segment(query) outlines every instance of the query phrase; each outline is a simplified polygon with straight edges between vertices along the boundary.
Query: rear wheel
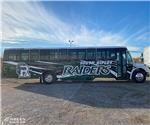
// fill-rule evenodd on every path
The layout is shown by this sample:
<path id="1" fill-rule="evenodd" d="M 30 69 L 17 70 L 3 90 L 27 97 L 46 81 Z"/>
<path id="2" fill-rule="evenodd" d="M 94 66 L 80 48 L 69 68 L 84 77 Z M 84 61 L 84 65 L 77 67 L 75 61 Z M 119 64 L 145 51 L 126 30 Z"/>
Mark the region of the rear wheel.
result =
<path id="1" fill-rule="evenodd" d="M 146 78 L 146 73 L 143 71 L 138 70 L 140 71 L 135 71 L 133 74 L 133 80 L 137 83 L 141 83 L 145 82 Z"/>
<path id="2" fill-rule="evenodd" d="M 55 81 L 56 81 L 56 77 L 55 74 L 54 74 L 50 72 L 46 72 L 44 73 L 43 74 L 43 82 L 47 84 L 49 84 Z"/>

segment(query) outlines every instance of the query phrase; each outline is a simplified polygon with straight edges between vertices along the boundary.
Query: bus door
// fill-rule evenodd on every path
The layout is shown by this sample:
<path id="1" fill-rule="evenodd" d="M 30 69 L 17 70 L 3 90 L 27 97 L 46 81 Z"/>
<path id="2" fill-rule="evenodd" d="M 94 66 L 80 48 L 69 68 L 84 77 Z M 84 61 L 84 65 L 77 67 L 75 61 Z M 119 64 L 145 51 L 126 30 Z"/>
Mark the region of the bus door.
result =
<path id="1" fill-rule="evenodd" d="M 131 71 L 133 67 L 132 59 L 129 52 L 127 51 L 122 51 L 122 78 L 126 78 L 129 77 L 129 73 L 128 75 L 127 71 Z"/>
<path id="2" fill-rule="evenodd" d="M 117 56 L 116 61 L 117 62 L 116 66 L 117 78 L 123 77 L 122 76 L 122 60 L 121 62 L 122 58 L 121 55 L 121 51 L 117 50 L 116 53 Z"/>
<path id="3" fill-rule="evenodd" d="M 131 72 L 133 68 L 133 61 L 131 56 L 129 52 L 130 51 L 126 51 L 127 64 L 127 71 Z M 126 73 L 127 77 L 129 78 L 130 77 L 128 73 Z"/>
<path id="4" fill-rule="evenodd" d="M 121 68 L 122 66 L 121 71 L 122 75 L 120 76 L 123 78 L 125 78 L 127 73 L 127 57 L 126 59 L 127 55 L 126 57 L 126 51 L 122 51 L 121 54 L 121 59 L 122 57 L 121 62 Z"/>

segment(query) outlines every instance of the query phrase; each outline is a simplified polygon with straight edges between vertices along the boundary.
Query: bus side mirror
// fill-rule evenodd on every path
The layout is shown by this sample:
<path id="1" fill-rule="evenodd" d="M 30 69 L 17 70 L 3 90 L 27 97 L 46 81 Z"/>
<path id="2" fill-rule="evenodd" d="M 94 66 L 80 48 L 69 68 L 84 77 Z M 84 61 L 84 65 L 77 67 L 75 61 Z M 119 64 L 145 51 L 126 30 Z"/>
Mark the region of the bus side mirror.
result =
<path id="1" fill-rule="evenodd" d="M 142 52 L 140 58 L 141 62 L 144 62 L 143 54 Z"/>

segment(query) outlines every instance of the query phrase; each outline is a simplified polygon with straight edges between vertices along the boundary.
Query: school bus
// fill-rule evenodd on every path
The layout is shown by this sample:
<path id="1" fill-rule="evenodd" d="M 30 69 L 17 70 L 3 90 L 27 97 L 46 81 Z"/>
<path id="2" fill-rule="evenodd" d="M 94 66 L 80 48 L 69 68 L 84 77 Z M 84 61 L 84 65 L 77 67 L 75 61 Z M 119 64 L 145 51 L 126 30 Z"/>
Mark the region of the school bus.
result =
<path id="1" fill-rule="evenodd" d="M 127 48 L 125 47 L 118 47 L 113 46 L 115 47 L 99 47 L 65 48 L 44 48 L 46 49 L 38 48 L 35 49 L 31 48 L 26 49 L 24 48 L 17 48 L 5 49 L 3 58 L 4 62 L 5 63 L 13 65 L 17 66 L 16 67 L 16 72 L 19 78 L 30 78 L 32 73 L 34 74 L 38 74 L 42 83 L 51 83 L 56 81 L 65 80 L 94 80 L 94 79 L 99 77 L 106 78 L 114 78 L 117 80 L 132 80 L 138 83 L 142 83 L 145 82 L 146 78 L 149 74 L 148 75 L 149 70 L 147 66 L 145 64 L 133 62 L 132 58 Z"/>

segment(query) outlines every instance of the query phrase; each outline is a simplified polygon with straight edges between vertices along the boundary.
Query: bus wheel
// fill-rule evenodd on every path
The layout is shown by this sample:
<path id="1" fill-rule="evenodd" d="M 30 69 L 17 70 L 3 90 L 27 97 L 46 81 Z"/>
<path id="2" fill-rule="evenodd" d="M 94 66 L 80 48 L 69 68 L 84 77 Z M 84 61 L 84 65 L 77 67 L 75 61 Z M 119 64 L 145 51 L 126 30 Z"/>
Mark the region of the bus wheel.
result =
<path id="1" fill-rule="evenodd" d="M 43 72 L 43 82 L 47 84 L 49 84 L 55 81 L 56 79 L 55 75 L 53 73 L 49 72 L 45 72 L 44 74 Z"/>
<path id="2" fill-rule="evenodd" d="M 137 70 L 139 71 L 135 71 L 133 74 L 133 77 L 132 77 L 135 82 L 137 83 L 141 83 L 145 82 L 146 78 L 146 75 L 144 71 Z"/>

